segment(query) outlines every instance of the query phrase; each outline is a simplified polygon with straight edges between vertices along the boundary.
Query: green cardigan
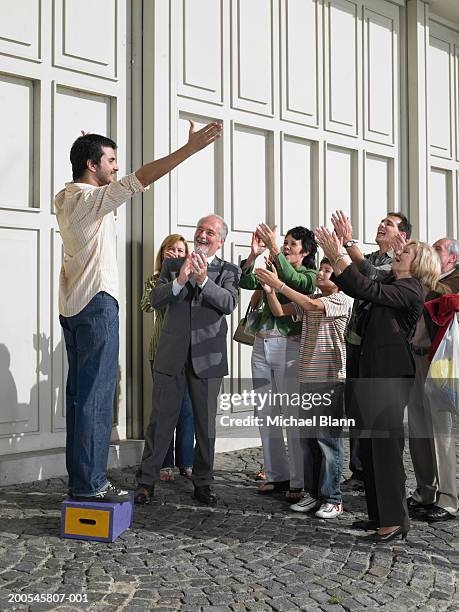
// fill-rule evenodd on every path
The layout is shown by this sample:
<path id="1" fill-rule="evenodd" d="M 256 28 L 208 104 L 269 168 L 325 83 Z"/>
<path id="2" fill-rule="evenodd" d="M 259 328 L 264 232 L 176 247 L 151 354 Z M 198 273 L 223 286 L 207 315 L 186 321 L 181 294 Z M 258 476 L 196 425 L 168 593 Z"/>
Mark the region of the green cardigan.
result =
<path id="1" fill-rule="evenodd" d="M 144 285 L 143 294 L 140 303 L 141 310 L 148 313 L 153 312 L 153 322 L 152 335 L 150 340 L 148 356 L 149 360 L 153 361 L 154 359 L 159 338 L 163 326 L 165 315 L 165 309 L 155 309 L 151 306 L 150 299 L 150 293 L 157 283 L 159 278 L 159 274 L 154 274 L 145 281 Z"/>
<path id="2" fill-rule="evenodd" d="M 293 289 L 304 294 L 312 294 L 315 290 L 316 279 L 317 271 L 303 266 L 295 268 L 290 264 L 281 252 L 275 259 L 277 272 L 280 280 Z M 257 331 L 266 324 L 267 329 L 273 329 L 275 320 L 277 328 L 282 335 L 287 336 L 297 336 L 301 335 L 301 321 L 295 323 L 291 316 L 274 317 L 271 312 L 268 303 L 265 298 L 260 320 L 256 330 Z M 240 282 L 240 288 L 251 290 L 262 289 L 253 271 L 253 266 L 242 271 Z M 281 303 L 284 304 L 291 302 L 279 292 L 278 298 Z M 243 267 L 245 260 L 239 264 Z"/>

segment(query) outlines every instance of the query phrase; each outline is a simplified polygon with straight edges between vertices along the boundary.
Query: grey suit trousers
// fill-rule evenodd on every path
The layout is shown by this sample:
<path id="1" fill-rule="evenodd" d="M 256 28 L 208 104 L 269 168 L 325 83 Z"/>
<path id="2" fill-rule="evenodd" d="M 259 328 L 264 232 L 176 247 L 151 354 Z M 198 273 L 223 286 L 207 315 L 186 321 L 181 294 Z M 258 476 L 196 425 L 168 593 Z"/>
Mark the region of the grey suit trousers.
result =
<path id="1" fill-rule="evenodd" d="M 222 378 L 198 378 L 194 372 L 191 362 L 190 353 L 181 372 L 176 375 L 169 375 L 153 370 L 153 407 L 148 427 L 145 436 L 145 445 L 141 464 L 136 475 L 138 482 L 150 486 L 159 480 L 160 470 L 165 457 L 179 417 L 184 390 L 187 382 L 192 403 L 196 441 L 194 449 L 193 470 L 192 480 L 195 486 L 209 485 L 213 480 L 213 471 L 215 440 L 215 423 L 217 407 L 217 399 L 221 384 Z"/>
<path id="2" fill-rule="evenodd" d="M 417 483 L 417 487 L 412 495 L 414 499 L 424 505 L 434 504 L 453 514 L 457 513 L 458 507 L 456 480 L 456 441 L 453 429 L 453 421 L 451 413 L 447 411 L 442 411 L 430 406 L 428 399 L 424 392 L 424 385 L 429 366 L 428 355 L 422 356 L 415 355 L 416 373 L 416 378 L 408 408 L 409 431 L 410 435 L 409 446 Z"/>

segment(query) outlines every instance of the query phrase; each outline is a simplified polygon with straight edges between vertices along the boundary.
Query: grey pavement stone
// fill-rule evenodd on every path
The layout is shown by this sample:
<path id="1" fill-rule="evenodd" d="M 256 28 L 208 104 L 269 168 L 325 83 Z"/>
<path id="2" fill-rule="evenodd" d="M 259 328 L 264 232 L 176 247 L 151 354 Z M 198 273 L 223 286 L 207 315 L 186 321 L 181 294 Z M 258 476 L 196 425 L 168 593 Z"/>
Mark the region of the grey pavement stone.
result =
<path id="1" fill-rule="evenodd" d="M 427 612 L 458 611 L 457 572 L 459 565 L 459 520 L 431 526 L 416 520 L 406 542 L 396 541 L 387 546 L 374 545 L 361 539 L 363 534 L 349 529 L 353 519 L 365 517 L 364 495 L 354 493 L 344 494 L 345 513 L 338 520 L 329 522 L 289 512 L 281 496 L 257 496 L 253 476 L 263 460 L 259 448 L 217 455 L 215 489 L 220 498 L 219 505 L 210 509 L 192 500 L 190 482 L 177 478 L 173 483 L 159 483 L 157 495 L 148 506 L 136 508 L 132 528 L 114 542 L 108 544 L 59 538 L 59 508 L 67 487 L 64 479 L 0 488 L 0 610 L 50 609 L 69 610 L 115 610 L 135 612 L 148 610 L 215 611 L 280 610 L 336 612 L 360 610 L 423 610 Z M 38 604 L 21 605 L 8 603 L 9 594 L 85 593 L 88 603 L 72 604 L 66 601 L 44 609 Z M 133 487 L 133 470 L 114 470 L 113 479 L 123 485 Z M 407 455 L 408 480 L 413 483 L 412 469 Z"/>

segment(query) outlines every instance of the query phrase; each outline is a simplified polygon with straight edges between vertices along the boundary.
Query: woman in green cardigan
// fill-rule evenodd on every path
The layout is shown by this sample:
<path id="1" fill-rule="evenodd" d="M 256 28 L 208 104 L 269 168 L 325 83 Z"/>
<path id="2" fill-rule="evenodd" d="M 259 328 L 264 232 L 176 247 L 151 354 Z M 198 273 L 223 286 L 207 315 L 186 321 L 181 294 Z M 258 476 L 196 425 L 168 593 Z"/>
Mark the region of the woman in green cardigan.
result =
<path id="1" fill-rule="evenodd" d="M 260 419 L 260 434 L 262 442 L 267 481 L 259 486 L 258 493 L 267 494 L 279 491 L 287 491 L 286 498 L 290 503 L 301 499 L 304 481 L 303 455 L 298 427 L 286 427 L 288 450 L 284 444 L 283 427 L 275 417 L 293 416 L 297 406 L 288 405 L 299 391 L 298 374 L 298 363 L 301 329 L 301 321 L 295 322 L 288 316 L 274 317 L 265 298 L 260 319 L 255 329 L 256 333 L 251 362 L 253 383 L 258 398 L 265 396 L 266 401 L 260 400 L 257 415 Z M 240 287 L 251 290 L 262 289 L 254 273 L 254 262 L 267 248 L 269 252 L 268 266 L 275 265 L 280 280 L 290 287 L 304 294 L 311 294 L 315 291 L 316 271 L 315 257 L 317 248 L 313 232 L 301 226 L 290 229 L 286 234 L 282 250 L 277 246 L 275 232 L 265 224 L 260 224 L 252 236 L 251 252 L 247 260 L 241 262 L 242 272 Z M 283 404 L 279 405 L 273 393 L 283 394 Z M 284 303 L 289 301 L 279 293 L 279 300 Z"/>
<path id="2" fill-rule="evenodd" d="M 174 465 L 178 465 L 181 475 L 191 479 L 193 460 L 194 432 L 193 413 L 191 400 L 187 386 L 185 389 L 180 413 L 175 433 L 175 463 L 174 459 L 174 439 L 172 439 L 160 473 L 160 480 L 169 481 L 174 479 L 173 472 Z M 164 323 L 165 309 L 154 309 L 150 303 L 150 293 L 158 281 L 164 259 L 184 257 L 188 255 L 188 245 L 186 239 L 178 234 L 171 234 L 164 239 L 156 256 L 154 274 L 145 281 L 143 295 L 140 303 L 141 309 L 145 312 L 153 312 L 153 326 L 149 349 L 149 358 L 153 374 L 153 363 L 160 334 Z"/>

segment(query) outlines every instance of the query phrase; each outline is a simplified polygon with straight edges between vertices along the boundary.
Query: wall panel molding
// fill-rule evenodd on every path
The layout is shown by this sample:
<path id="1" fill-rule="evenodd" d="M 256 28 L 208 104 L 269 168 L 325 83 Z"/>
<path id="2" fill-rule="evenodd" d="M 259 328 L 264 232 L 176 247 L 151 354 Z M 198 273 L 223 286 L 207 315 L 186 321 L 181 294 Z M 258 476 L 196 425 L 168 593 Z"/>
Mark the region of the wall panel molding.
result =
<path id="1" fill-rule="evenodd" d="M 399 64 L 398 57 L 398 10 L 394 7 L 381 4 L 381 9 L 386 8 L 387 13 L 376 12 L 364 7 L 363 12 L 364 33 L 363 40 L 363 50 L 364 124 L 364 139 L 393 146 L 398 139 L 398 110 L 399 106 L 398 77 Z"/>
<path id="2" fill-rule="evenodd" d="M 317 211 L 312 211 L 312 207 L 316 204 L 314 200 L 314 184 L 318 179 L 313 175 L 315 152 L 314 143 L 294 136 L 284 135 L 282 139 L 281 148 L 281 190 L 280 215 L 281 221 L 280 234 L 284 236 L 290 228 L 300 225 L 311 227 L 313 219 L 317 218 Z"/>
<path id="3" fill-rule="evenodd" d="M 319 64 L 321 43 L 321 6 L 318 0 L 287 0 L 281 3 L 281 52 L 282 64 L 281 113 L 282 119 L 316 127 L 319 122 Z"/>
<path id="4" fill-rule="evenodd" d="M 269 203 L 272 196 L 269 192 L 270 175 L 273 170 L 272 153 L 272 134 L 246 125 L 234 124 L 231 136 L 232 175 L 231 179 L 232 211 L 231 230 L 252 233 L 257 225 L 268 217 Z"/>
<path id="5" fill-rule="evenodd" d="M 228 12 L 226 0 L 200 0 L 199 4 L 191 0 L 180 0 L 178 15 L 178 50 L 177 54 L 178 68 L 178 95 L 189 97 L 212 103 L 223 104 L 224 70 L 224 21 Z"/>
<path id="6" fill-rule="evenodd" d="M 453 47 L 450 42 L 436 36 L 431 30 L 428 59 L 429 63 L 428 77 L 428 106 L 436 112 L 428 112 L 429 142 L 431 155 L 448 159 L 453 157 L 453 144 L 454 140 L 453 129 L 454 124 L 452 114 L 453 107 L 452 100 L 454 94 L 453 79 Z"/>
<path id="7" fill-rule="evenodd" d="M 13 57 L 40 62 L 41 60 L 41 36 L 42 4 L 42 0 L 29 0 L 26 12 L 23 3 L 5 0 L 5 3 L 8 2 L 8 7 L 3 9 L 0 21 L 0 54 L 8 55 Z"/>
<path id="8" fill-rule="evenodd" d="M 0 208 L 28 210 L 38 204 L 39 184 L 39 174 L 36 138 L 38 133 L 38 121 L 40 104 L 39 85 L 33 80 L 12 75 L 0 74 L 0 106 L 2 110 L 0 117 L 0 131 L 2 135 L 2 141 L 12 143 L 7 147 L 2 147 L 0 154 L 0 167 L 9 170 L 2 173 L 2 179 L 0 183 Z"/>
<path id="9" fill-rule="evenodd" d="M 366 153 L 364 159 L 364 191 L 363 214 L 363 240 L 365 244 L 372 244 L 376 245 L 375 237 L 377 228 L 380 222 L 387 214 L 388 210 L 394 210 L 394 182 L 393 178 L 394 164 L 394 159 Z"/>
<path id="10" fill-rule="evenodd" d="M 2 285 L 2 299 L 0 303 L 0 319 L 10 324 L 2 326 L 0 338 L 0 404 L 2 408 L 0 416 L 1 437 L 24 436 L 38 432 L 39 424 L 41 374 L 46 369 L 47 355 L 40 331 L 39 320 L 40 313 L 39 300 L 40 275 L 39 270 L 40 230 L 35 228 L 6 226 L 0 225 L 0 257 L 3 262 L 14 261 L 16 270 L 21 270 L 21 274 L 10 274 L 11 266 L 2 266 L 0 273 L 0 281 Z M 13 320 L 19 324 L 13 325 Z"/>
<path id="11" fill-rule="evenodd" d="M 232 106 L 238 109 L 270 116 L 274 115 L 275 110 L 274 91 L 276 80 L 277 40 L 274 34 L 278 24 L 277 3 L 273 0 L 232 0 Z"/>
<path id="12" fill-rule="evenodd" d="M 119 0 L 79 0 L 75 3 L 70 0 L 54 0 L 54 65 L 63 68 L 116 81 L 118 77 L 119 15 Z M 89 20 L 86 15 L 92 16 Z"/>
<path id="13" fill-rule="evenodd" d="M 325 55 L 324 59 L 325 77 L 325 129 L 357 137 L 359 128 L 358 119 L 360 68 L 359 50 L 360 46 L 359 11 L 360 5 L 349 0 L 326 0 L 325 4 L 324 35 L 324 43 Z"/>

